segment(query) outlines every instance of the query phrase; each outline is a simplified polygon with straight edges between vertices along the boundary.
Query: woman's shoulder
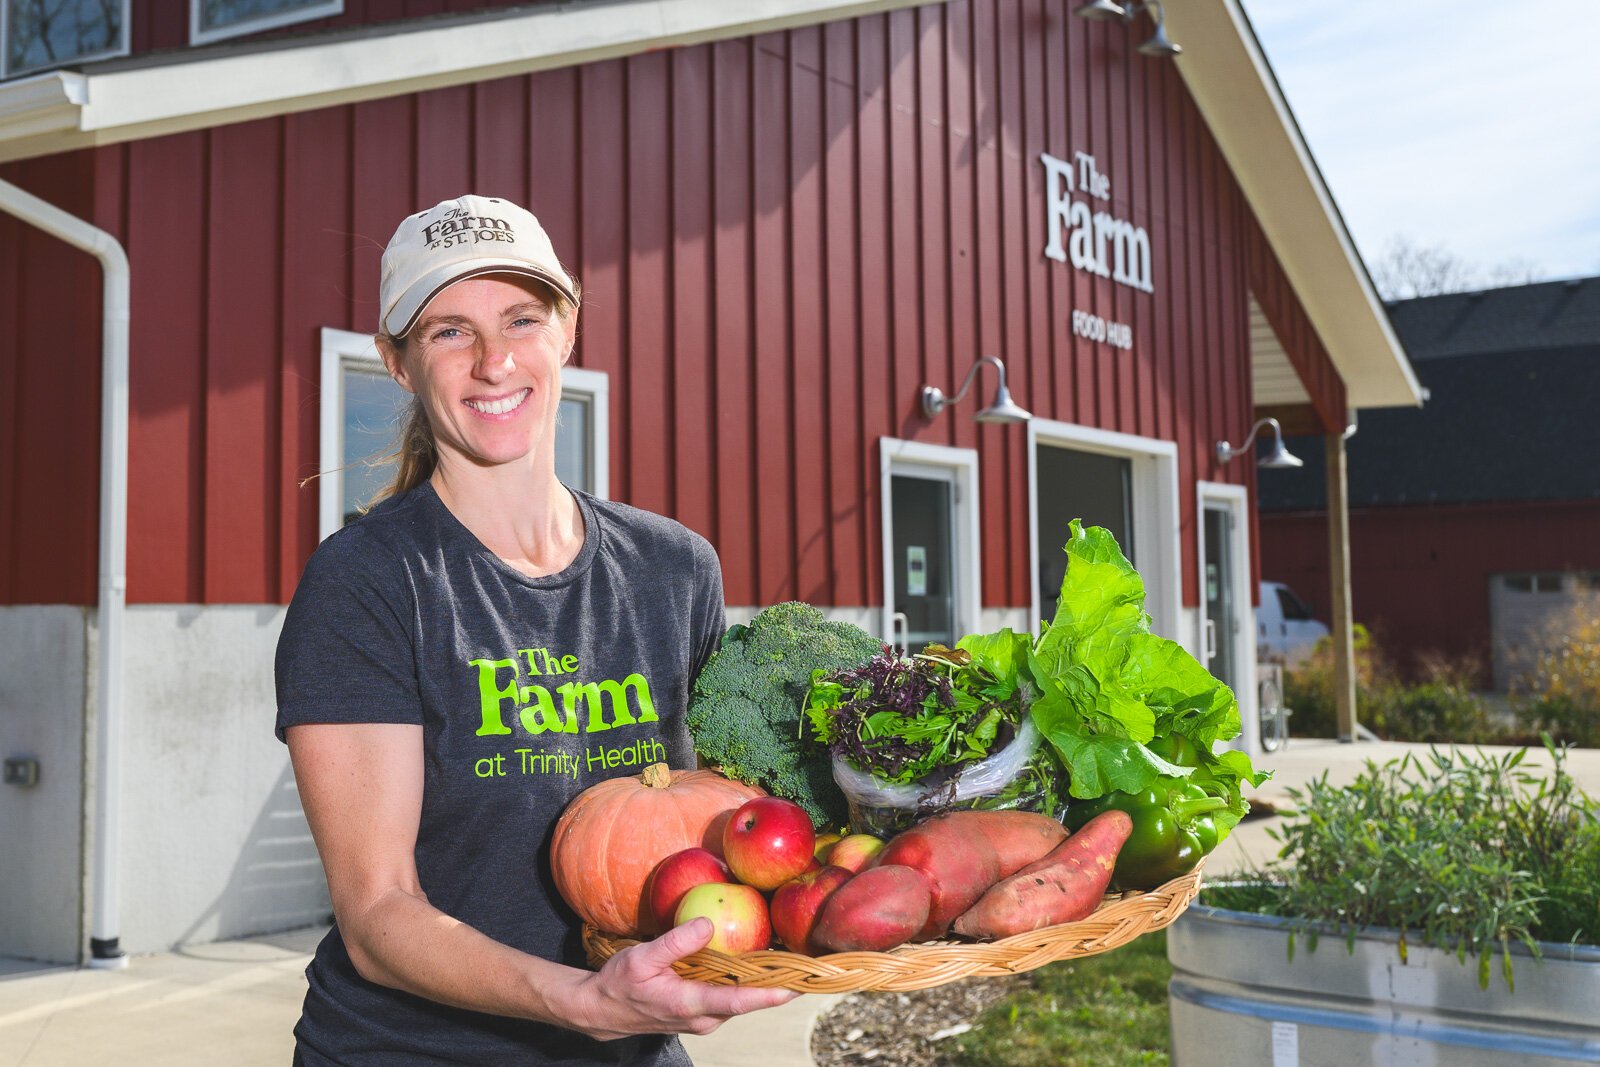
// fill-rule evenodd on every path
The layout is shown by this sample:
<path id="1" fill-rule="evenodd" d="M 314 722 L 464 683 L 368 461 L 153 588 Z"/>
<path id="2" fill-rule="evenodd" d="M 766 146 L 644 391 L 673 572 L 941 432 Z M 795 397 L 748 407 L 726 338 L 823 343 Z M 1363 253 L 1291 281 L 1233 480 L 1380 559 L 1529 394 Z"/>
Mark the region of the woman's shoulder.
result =
<path id="1" fill-rule="evenodd" d="M 676 520 L 638 507 L 585 494 L 580 494 L 603 524 L 605 541 L 612 549 L 647 557 L 679 557 L 697 564 L 717 564 L 717 553 L 707 539 Z"/>
<path id="2" fill-rule="evenodd" d="M 415 492 L 379 502 L 364 513 L 354 516 L 343 526 L 322 540 L 307 563 L 305 574 L 344 578 L 398 576 L 405 571 L 404 560 L 416 538 L 415 528 L 418 520 L 418 501 Z"/>

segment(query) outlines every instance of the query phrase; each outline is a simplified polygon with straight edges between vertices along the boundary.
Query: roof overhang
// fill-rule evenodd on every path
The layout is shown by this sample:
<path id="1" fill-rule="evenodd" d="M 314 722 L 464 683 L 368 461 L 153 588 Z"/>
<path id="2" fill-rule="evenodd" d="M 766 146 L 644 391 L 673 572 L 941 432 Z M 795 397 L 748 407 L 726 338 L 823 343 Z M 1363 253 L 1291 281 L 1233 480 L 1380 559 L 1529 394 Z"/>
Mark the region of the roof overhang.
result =
<path id="1" fill-rule="evenodd" d="M 1348 404 L 1353 408 L 1421 405 L 1422 390 L 1352 240 L 1238 0 L 1169 0 L 1166 9 L 1168 33 L 1185 48 L 1176 64 L 1310 320 L 1346 386 Z"/>
<path id="2" fill-rule="evenodd" d="M 573 2 L 440 19 L 419 19 L 328 34 L 259 42 L 240 42 L 89 65 L 81 72 L 50 72 L 0 84 L 0 162 L 137 139 L 599 61 L 659 49 L 751 35 L 914 6 L 924 0 L 581 0 Z"/>

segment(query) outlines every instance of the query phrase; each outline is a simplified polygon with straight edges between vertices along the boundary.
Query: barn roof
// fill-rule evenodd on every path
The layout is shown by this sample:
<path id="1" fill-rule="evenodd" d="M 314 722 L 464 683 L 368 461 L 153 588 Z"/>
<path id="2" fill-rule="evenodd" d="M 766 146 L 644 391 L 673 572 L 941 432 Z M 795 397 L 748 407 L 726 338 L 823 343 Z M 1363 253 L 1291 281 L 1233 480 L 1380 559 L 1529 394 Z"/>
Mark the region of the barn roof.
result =
<path id="1" fill-rule="evenodd" d="M 1356 435 L 1348 441 L 1348 499 L 1351 507 L 1600 499 L 1600 422 L 1593 409 L 1600 392 L 1600 276 L 1400 301 L 1389 304 L 1389 314 L 1430 397 L 1423 409 L 1364 411 Z M 1322 438 L 1289 438 L 1288 449 L 1306 462 L 1302 469 L 1259 471 L 1258 483 L 1262 510 L 1320 510 L 1326 505 Z"/>

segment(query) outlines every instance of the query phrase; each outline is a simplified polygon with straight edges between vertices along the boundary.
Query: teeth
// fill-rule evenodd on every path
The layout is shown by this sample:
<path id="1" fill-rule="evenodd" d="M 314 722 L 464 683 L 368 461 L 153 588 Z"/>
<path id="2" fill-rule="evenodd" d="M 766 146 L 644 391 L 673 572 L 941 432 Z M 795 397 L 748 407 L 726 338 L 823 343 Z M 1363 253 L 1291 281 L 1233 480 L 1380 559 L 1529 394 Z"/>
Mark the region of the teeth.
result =
<path id="1" fill-rule="evenodd" d="M 465 401 L 469 406 L 482 413 L 495 415 L 507 413 L 515 409 L 526 399 L 531 390 L 523 389 L 517 393 L 493 402 L 481 402 L 470 400 Z"/>

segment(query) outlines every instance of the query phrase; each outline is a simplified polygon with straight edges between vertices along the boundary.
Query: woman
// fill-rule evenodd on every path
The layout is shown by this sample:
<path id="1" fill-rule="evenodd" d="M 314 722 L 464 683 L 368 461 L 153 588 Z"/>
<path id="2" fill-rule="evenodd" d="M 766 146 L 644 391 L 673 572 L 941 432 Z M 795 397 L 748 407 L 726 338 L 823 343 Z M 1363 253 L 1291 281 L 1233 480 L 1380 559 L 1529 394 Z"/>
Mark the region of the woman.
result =
<path id="1" fill-rule="evenodd" d="M 572 796 L 603 778 L 633 772 L 607 759 L 608 750 L 648 752 L 679 768 L 694 766 L 682 715 L 692 679 L 719 639 L 724 624 L 719 566 L 710 544 L 670 520 L 570 490 L 555 479 L 553 450 L 562 371 L 574 347 L 580 295 L 534 216 L 509 202 L 466 195 L 404 220 L 382 257 L 379 347 L 392 378 L 414 396 L 396 483 L 383 503 L 322 543 L 308 564 L 286 618 L 277 654 L 278 734 L 289 746 L 302 801 L 327 873 L 336 921 L 308 970 L 309 990 L 297 1032 L 297 1064 L 688 1063 L 672 1032 L 708 1033 L 727 1017 L 790 999 L 785 992 L 708 986 L 678 979 L 669 964 L 708 943 L 711 925 L 701 919 L 618 955 L 597 973 L 583 970 L 576 919 L 553 891 L 546 848 L 554 821 Z"/>

